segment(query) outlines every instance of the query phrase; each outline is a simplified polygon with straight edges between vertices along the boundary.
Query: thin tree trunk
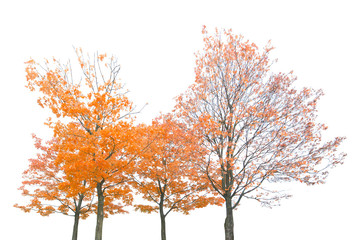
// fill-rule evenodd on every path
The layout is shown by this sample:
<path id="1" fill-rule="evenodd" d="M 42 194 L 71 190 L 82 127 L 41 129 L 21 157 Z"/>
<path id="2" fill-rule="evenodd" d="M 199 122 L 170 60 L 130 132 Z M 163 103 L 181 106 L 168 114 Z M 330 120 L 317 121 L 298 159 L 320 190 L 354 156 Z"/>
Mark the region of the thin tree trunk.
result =
<path id="1" fill-rule="evenodd" d="M 79 219 L 79 215 L 80 215 L 78 210 L 77 209 L 74 217 L 73 233 L 72 236 L 72 240 L 77 240 L 78 234 Z"/>
<path id="2" fill-rule="evenodd" d="M 102 186 L 104 182 L 104 180 L 101 180 L 103 181 L 97 183 L 97 195 L 98 199 L 97 212 L 97 220 L 96 227 L 95 240 L 102 240 L 103 218 L 104 220 L 104 198 Z"/>
<path id="3" fill-rule="evenodd" d="M 162 207 L 160 210 L 161 226 L 161 240 L 166 240 L 166 223 L 165 219 L 166 217 L 163 212 L 163 211 Z"/>
<path id="4" fill-rule="evenodd" d="M 76 204 L 75 209 L 74 222 L 73 229 L 72 240 L 77 240 L 78 236 L 78 229 L 80 216 L 80 212 L 82 204 L 82 199 L 83 201 L 84 196 L 83 194 L 79 194 L 79 199 L 77 205 Z"/>
<path id="5" fill-rule="evenodd" d="M 164 196 L 165 186 L 163 189 L 161 186 L 160 181 L 158 181 L 159 186 L 159 190 L 161 194 L 160 198 L 159 209 L 160 216 L 161 222 L 161 240 L 166 240 L 166 223 L 165 219 L 166 217 L 164 213 L 163 205 L 164 201 Z"/>
<path id="6" fill-rule="evenodd" d="M 231 197 L 228 197 L 224 200 L 226 200 L 226 217 L 224 225 L 225 235 L 225 240 L 234 240 L 234 228 L 233 217 L 233 213 Z"/>

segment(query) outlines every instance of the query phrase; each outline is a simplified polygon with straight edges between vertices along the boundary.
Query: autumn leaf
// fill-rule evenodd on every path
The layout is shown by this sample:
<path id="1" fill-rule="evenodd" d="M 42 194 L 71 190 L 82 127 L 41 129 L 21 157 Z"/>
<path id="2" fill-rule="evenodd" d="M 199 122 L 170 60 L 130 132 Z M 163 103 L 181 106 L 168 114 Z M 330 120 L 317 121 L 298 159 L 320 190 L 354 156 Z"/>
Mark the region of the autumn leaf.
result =
<path id="1" fill-rule="evenodd" d="M 269 57 L 269 53 L 273 48 L 269 44 L 261 50 L 253 43 L 245 40 L 243 36 L 235 34 L 230 30 L 216 30 L 215 35 L 209 35 L 205 26 L 202 31 L 204 38 L 204 49 L 196 54 L 195 81 L 186 92 L 177 97 L 177 103 L 175 111 L 178 117 L 196 133 L 202 136 L 204 145 L 207 149 L 207 155 L 198 165 L 211 186 L 213 191 L 224 199 L 227 215 L 225 222 L 225 240 L 234 240 L 232 211 L 238 206 L 242 198 L 254 199 L 266 206 L 277 205 L 281 199 L 291 196 L 282 192 L 269 189 L 274 182 L 296 181 L 310 185 L 324 183 L 329 168 L 342 163 L 345 155 L 336 153 L 336 149 L 340 145 L 344 138 L 338 137 L 326 143 L 322 142 L 321 135 L 327 126 L 316 122 L 317 102 L 323 94 L 321 90 L 306 88 L 300 90 L 293 87 L 293 83 L 297 78 L 291 73 L 274 73 L 270 71 L 272 62 Z"/>

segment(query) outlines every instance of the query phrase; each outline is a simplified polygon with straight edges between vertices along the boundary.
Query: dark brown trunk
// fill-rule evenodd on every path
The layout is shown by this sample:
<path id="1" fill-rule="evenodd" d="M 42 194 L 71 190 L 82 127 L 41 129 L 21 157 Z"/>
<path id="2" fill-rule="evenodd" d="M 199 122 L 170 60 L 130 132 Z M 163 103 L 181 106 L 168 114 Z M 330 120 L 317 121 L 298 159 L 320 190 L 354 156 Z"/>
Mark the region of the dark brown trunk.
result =
<path id="1" fill-rule="evenodd" d="M 233 217 L 233 213 L 231 197 L 228 197 L 224 200 L 226 200 L 226 217 L 224 225 L 225 235 L 225 240 L 234 240 L 234 228 Z"/>
<path id="2" fill-rule="evenodd" d="M 164 194 L 166 190 L 167 184 L 165 184 L 162 188 L 160 180 L 158 180 L 158 185 L 160 196 L 159 209 L 161 224 L 161 240 L 166 240 L 166 223 L 165 219 L 167 214 L 165 216 L 163 207 L 164 199 Z"/>
<path id="3" fill-rule="evenodd" d="M 72 240 L 77 240 L 78 234 L 78 229 L 80 216 L 80 212 L 82 205 L 82 201 L 84 197 L 84 195 L 83 194 L 79 194 L 79 199 L 77 205 L 76 204 L 75 209 L 74 222 L 73 229 Z"/>
<path id="4" fill-rule="evenodd" d="M 77 210 L 74 217 L 74 222 L 73 229 L 72 240 L 77 240 L 78 234 L 79 219 L 79 215 L 80 215 L 78 210 Z"/>
<path id="5" fill-rule="evenodd" d="M 102 181 L 97 183 L 97 195 L 98 199 L 97 210 L 97 220 L 96 227 L 95 240 L 102 240 L 103 218 L 104 220 L 104 198 L 102 186 L 104 182 L 103 179 Z"/>
<path id="6" fill-rule="evenodd" d="M 160 209 L 161 226 L 161 240 L 166 240 L 166 223 L 165 219 L 166 217 L 163 212 L 163 209 Z"/>

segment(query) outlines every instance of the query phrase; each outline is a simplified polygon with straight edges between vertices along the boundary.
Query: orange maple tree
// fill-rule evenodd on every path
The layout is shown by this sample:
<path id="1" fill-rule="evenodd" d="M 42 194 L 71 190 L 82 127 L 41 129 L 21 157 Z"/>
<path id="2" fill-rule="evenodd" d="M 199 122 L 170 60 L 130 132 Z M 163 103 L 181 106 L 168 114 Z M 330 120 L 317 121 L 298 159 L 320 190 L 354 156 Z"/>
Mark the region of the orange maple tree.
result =
<path id="1" fill-rule="evenodd" d="M 61 151 L 56 160 L 57 164 L 64 164 L 66 175 L 75 175 L 86 180 L 95 188 L 97 195 L 97 219 L 95 239 L 102 240 L 103 220 L 105 216 L 105 211 L 112 214 L 126 212 L 123 207 L 132 203 L 132 196 L 130 186 L 126 183 L 128 179 L 128 171 L 131 171 L 135 152 L 138 146 L 137 142 L 136 131 L 133 126 L 133 120 L 134 108 L 127 96 L 127 92 L 120 81 L 119 74 L 120 66 L 114 57 L 108 57 L 104 54 L 95 54 L 93 58 L 83 54 L 81 49 L 77 49 L 80 76 L 78 81 L 74 77 L 77 72 L 72 68 L 70 63 L 63 64 L 56 60 L 46 61 L 44 65 L 40 65 L 33 60 L 27 61 L 27 87 L 32 91 L 37 91 L 41 93 L 38 102 L 40 106 L 48 108 L 54 113 L 58 120 L 54 122 L 50 117 L 46 124 L 53 129 L 55 138 L 61 139 Z"/>
<path id="2" fill-rule="evenodd" d="M 55 162 L 59 152 L 58 143 L 57 138 L 47 142 L 43 146 L 41 139 L 33 135 L 35 142 L 35 147 L 42 152 L 35 158 L 29 159 L 29 168 L 23 172 L 23 179 L 22 186 L 19 188 L 24 196 L 30 197 L 30 203 L 26 205 L 15 204 L 14 206 L 26 212 L 35 211 L 43 216 L 47 216 L 53 213 L 60 213 L 65 215 L 74 216 L 74 220 L 72 240 L 76 240 L 78 235 L 78 227 L 80 218 L 84 219 L 88 217 L 90 213 L 94 212 L 95 206 L 93 201 L 94 195 L 94 187 L 90 186 L 86 180 L 79 180 L 72 176 L 66 175 L 61 165 L 57 165 Z"/>
<path id="3" fill-rule="evenodd" d="M 160 117 L 154 120 L 151 126 L 145 127 L 143 138 L 143 144 L 148 146 L 146 150 L 139 156 L 133 176 L 135 189 L 148 201 L 154 204 L 139 204 L 135 205 L 136 210 L 147 213 L 158 212 L 160 216 L 161 224 L 161 239 L 166 240 L 166 217 L 172 211 L 181 212 L 187 215 L 191 210 L 204 207 L 210 204 L 221 204 L 220 200 L 212 195 L 208 194 L 207 182 L 201 179 L 203 177 L 198 169 L 194 167 L 197 162 L 204 154 L 200 139 L 184 126 L 173 119 L 171 114 Z"/>
<path id="4" fill-rule="evenodd" d="M 204 27 L 204 50 L 196 55 L 195 81 L 184 94 L 179 96 L 176 111 L 193 130 L 203 135 L 204 143 L 208 149 L 208 155 L 199 166 L 207 177 L 214 191 L 225 199 L 226 217 L 224 227 L 226 240 L 234 240 L 234 230 L 233 211 L 239 204 L 242 198 L 255 199 L 266 206 L 278 205 L 279 200 L 290 196 L 279 191 L 270 189 L 273 185 L 268 183 L 288 181 L 298 181 L 309 185 L 324 183 L 329 168 L 343 162 L 344 154 L 337 154 L 336 150 L 344 138 L 339 137 L 327 142 L 322 142 L 321 133 L 328 128 L 323 124 L 316 123 L 316 105 L 323 91 L 304 88 L 299 90 L 291 86 L 296 79 L 291 73 L 272 73 L 270 69 L 272 63 L 268 56 L 272 48 L 268 44 L 262 51 L 253 43 L 244 40 L 242 36 L 233 34 L 231 30 L 216 31 L 216 35 L 209 35 Z"/>

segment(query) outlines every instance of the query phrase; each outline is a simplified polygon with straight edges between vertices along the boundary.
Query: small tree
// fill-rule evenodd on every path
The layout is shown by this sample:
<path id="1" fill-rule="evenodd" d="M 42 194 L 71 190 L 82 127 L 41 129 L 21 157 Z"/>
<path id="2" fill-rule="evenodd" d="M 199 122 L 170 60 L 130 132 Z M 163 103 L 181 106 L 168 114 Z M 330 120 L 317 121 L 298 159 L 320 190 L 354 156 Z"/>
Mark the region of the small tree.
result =
<path id="1" fill-rule="evenodd" d="M 105 209 L 110 213 L 125 212 L 122 206 L 132 203 L 132 194 L 129 186 L 124 183 L 128 180 L 125 173 L 132 168 L 133 152 L 137 145 L 137 139 L 134 134 L 131 116 L 134 112 L 133 104 L 129 100 L 118 75 L 120 68 L 115 57 L 108 57 L 104 54 L 97 54 L 92 58 L 83 54 L 81 49 L 76 50 L 81 76 L 76 80 L 73 76 L 74 72 L 70 63 L 62 64 L 56 60 L 46 61 L 44 65 L 40 65 L 33 60 L 27 61 L 27 87 L 32 91 L 38 90 L 41 94 L 38 100 L 40 106 L 49 108 L 59 120 L 55 122 L 50 119 L 47 124 L 52 128 L 56 137 L 62 140 L 62 156 L 57 159 L 58 163 L 66 166 L 66 174 L 77 174 L 90 181 L 91 185 L 95 186 L 97 194 L 97 219 L 95 239 L 102 240 L 103 220 L 105 216 Z M 74 169 L 74 159 L 79 159 L 76 164 L 79 168 Z M 77 155 L 85 155 L 88 157 L 76 158 Z"/>
<path id="2" fill-rule="evenodd" d="M 47 216 L 53 213 L 61 213 L 65 215 L 69 215 L 74 216 L 74 222 L 72 240 L 76 240 L 78 235 L 79 218 L 86 219 L 90 213 L 95 211 L 93 200 L 94 192 L 94 188 L 89 185 L 86 181 L 70 177 L 66 175 L 62 167 L 57 165 L 55 161 L 58 155 L 58 141 L 55 139 L 47 142 L 46 145 L 42 145 L 41 140 L 34 135 L 35 143 L 35 147 L 43 153 L 37 155 L 37 158 L 29 159 L 29 168 L 23 174 L 23 179 L 22 186 L 19 188 L 24 196 L 30 197 L 31 202 L 26 206 L 15 204 L 14 206 L 26 212 L 33 210 L 43 216 Z"/>
<path id="3" fill-rule="evenodd" d="M 135 205 L 136 209 L 146 213 L 159 212 L 161 223 L 161 239 L 166 240 L 166 217 L 172 211 L 180 212 L 187 214 L 196 208 L 201 208 L 211 204 L 220 204 L 217 198 L 207 195 L 207 184 L 200 184 L 201 175 L 197 168 L 194 168 L 195 161 L 201 159 L 204 153 L 200 145 L 200 139 L 179 124 L 169 115 L 160 118 L 153 121 L 152 125 L 147 127 L 144 132 L 146 133 L 143 137 L 144 141 L 144 145 L 148 145 L 147 150 L 140 154 L 140 159 L 136 165 L 134 177 L 135 187 L 138 192 L 142 194 L 145 200 L 155 203 L 150 205 L 139 204 Z"/>
<path id="4" fill-rule="evenodd" d="M 296 78 L 291 73 L 287 74 L 279 73 L 275 74 L 270 72 L 271 63 L 268 56 L 272 48 L 268 45 L 260 52 L 255 44 L 243 40 L 242 36 L 233 34 L 231 30 L 217 31 L 215 36 L 209 36 L 204 27 L 204 51 L 197 54 L 195 71 L 196 75 L 195 83 L 183 94 L 178 97 L 177 112 L 194 130 L 203 135 L 204 143 L 208 150 L 208 157 L 203 159 L 200 168 L 207 177 L 214 191 L 225 199 L 226 217 L 224 227 L 226 240 L 234 240 L 234 233 L 233 210 L 238 206 L 242 198 L 254 199 L 266 206 L 271 206 L 278 203 L 280 199 L 290 196 L 277 191 L 268 189 L 271 185 L 266 182 L 299 181 L 308 185 L 324 183 L 329 168 L 343 162 L 344 154 L 336 155 L 335 151 L 342 141 L 342 136 L 323 144 L 320 133 L 328 128 L 324 125 L 316 123 L 316 104 L 323 91 L 306 88 L 299 90 L 291 87 Z"/>

